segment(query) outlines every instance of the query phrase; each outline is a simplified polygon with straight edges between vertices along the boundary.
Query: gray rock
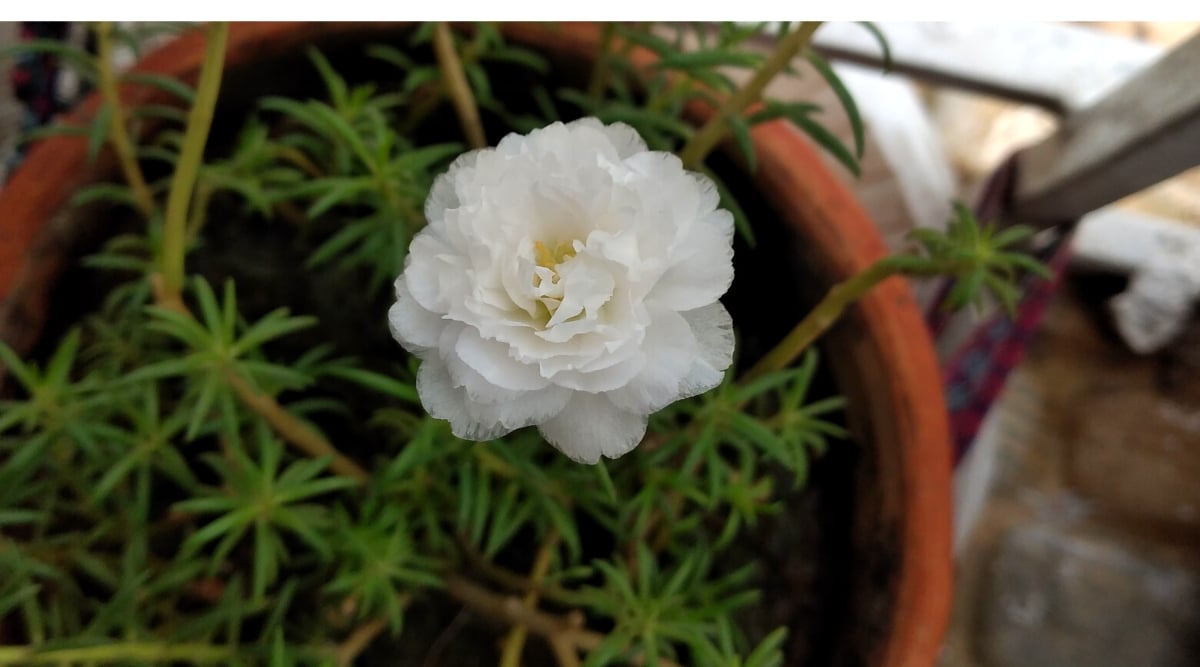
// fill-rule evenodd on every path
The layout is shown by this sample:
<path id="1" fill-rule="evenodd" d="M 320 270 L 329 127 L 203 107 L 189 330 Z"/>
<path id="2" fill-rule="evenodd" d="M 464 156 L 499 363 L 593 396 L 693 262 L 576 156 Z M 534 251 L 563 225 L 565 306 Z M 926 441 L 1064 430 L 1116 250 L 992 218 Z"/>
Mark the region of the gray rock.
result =
<path id="1" fill-rule="evenodd" d="M 1191 667 L 1200 663 L 1200 578 L 1193 569 L 1133 551 L 1131 542 L 1118 543 L 1048 524 L 1032 524 L 1011 529 L 1001 540 L 995 557 L 986 573 L 985 595 L 980 596 L 978 650 L 984 664 L 991 667 Z"/>

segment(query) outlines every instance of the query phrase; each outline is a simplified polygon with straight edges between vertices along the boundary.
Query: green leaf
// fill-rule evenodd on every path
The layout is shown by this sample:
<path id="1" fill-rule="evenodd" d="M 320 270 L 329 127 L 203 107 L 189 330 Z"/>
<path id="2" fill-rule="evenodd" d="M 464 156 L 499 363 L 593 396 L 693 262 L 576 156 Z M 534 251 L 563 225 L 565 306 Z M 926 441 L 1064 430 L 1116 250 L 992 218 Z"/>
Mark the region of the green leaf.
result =
<path id="1" fill-rule="evenodd" d="M 123 378 L 123 382 L 128 383 L 161 379 L 169 377 L 175 377 L 190 374 L 196 370 L 196 361 L 186 358 L 174 358 L 139 367 L 128 374 Z"/>
<path id="2" fill-rule="evenodd" d="M 134 196 L 128 186 L 109 183 L 95 183 L 80 189 L 72 198 L 69 205 L 75 207 L 84 206 L 96 202 L 103 202 L 125 206 L 132 208 L 136 205 Z"/>
<path id="3" fill-rule="evenodd" d="M 821 146 L 831 154 L 855 176 L 860 176 L 860 169 L 856 158 L 839 139 L 820 124 L 806 114 L 789 115 L 789 119 Z"/>
<path id="4" fill-rule="evenodd" d="M 722 179 L 714 172 L 705 167 L 701 171 L 712 180 L 717 189 L 721 199 L 721 206 L 730 211 L 734 218 L 735 226 L 741 236 L 750 248 L 756 248 L 756 239 L 753 228 L 747 216 L 730 189 L 726 186 Z"/>
<path id="5" fill-rule="evenodd" d="M 419 173 L 427 171 L 431 168 L 463 152 L 463 144 L 455 142 L 429 145 L 405 151 L 393 160 L 389 165 L 389 170 L 400 170 L 406 172 Z"/>
<path id="6" fill-rule="evenodd" d="M 866 21 L 856 22 L 866 29 L 875 39 L 881 48 L 883 59 L 883 70 L 888 73 L 893 69 L 894 63 L 889 43 L 886 37 L 879 27 L 874 22 Z"/>
<path id="7" fill-rule="evenodd" d="M 9 347 L 4 341 L 0 341 L 0 361 L 4 362 L 5 371 L 9 372 L 16 376 L 20 383 L 24 385 L 26 390 L 31 391 L 39 384 L 36 371 L 30 366 L 26 365 L 17 355 L 16 351 Z"/>
<path id="8" fill-rule="evenodd" d="M 697 69 L 709 69 L 717 67 L 757 68 L 765 58 L 762 54 L 750 52 L 732 51 L 702 51 L 676 52 L 665 56 L 656 63 L 656 67 L 667 69 L 678 69 L 690 72 Z"/>
<path id="9" fill-rule="evenodd" d="M 231 348 L 231 352 L 237 356 L 244 355 L 266 343 L 277 338 L 314 326 L 317 322 L 316 317 L 306 316 L 289 316 L 287 308 L 281 308 L 273 311 L 251 326 L 240 336 Z"/>
<path id="10" fill-rule="evenodd" d="M 605 463 L 602 459 L 594 466 L 599 480 L 608 500 L 615 504 L 618 502 L 618 493 Z"/>
<path id="11" fill-rule="evenodd" d="M 789 118 L 795 115 L 806 115 L 821 111 L 822 107 L 817 104 L 805 102 L 793 102 L 785 103 L 769 100 L 764 103 L 762 109 L 750 115 L 747 119 L 752 126 L 764 122 L 781 118 Z"/>
<path id="12" fill-rule="evenodd" d="M 165 105 L 147 104 L 137 106 L 130 110 L 129 117 L 134 119 L 149 118 L 160 119 L 174 122 L 180 125 L 186 125 L 187 119 L 187 113 L 185 110 Z"/>
<path id="13" fill-rule="evenodd" d="M 199 434 L 206 420 L 210 417 L 213 404 L 218 392 L 224 387 L 221 379 L 213 375 L 209 375 L 203 379 L 200 391 L 192 409 L 192 415 L 185 432 L 184 437 L 187 441 L 193 441 Z"/>
<path id="14" fill-rule="evenodd" d="M 347 86 L 344 80 L 334 69 L 329 62 L 315 47 L 309 46 L 306 50 L 307 55 L 318 71 L 336 108 L 344 108 L 348 98 Z"/>
<path id="15" fill-rule="evenodd" d="M 103 104 L 92 121 L 88 135 L 87 158 L 89 164 L 94 164 L 98 158 L 99 154 L 108 138 L 110 132 L 113 113 L 113 108 L 107 104 Z"/>
<path id="16" fill-rule="evenodd" d="M 0 62 L 17 55 L 36 53 L 52 55 L 60 58 L 76 69 L 83 79 L 93 84 L 97 78 L 97 71 L 91 55 L 84 50 L 55 39 L 31 39 L 22 41 L 8 48 L 0 49 Z"/>
<path id="17" fill-rule="evenodd" d="M 830 65 L 818 54 L 812 50 L 805 55 L 808 60 L 834 91 L 847 115 L 853 134 L 856 158 L 861 159 L 865 148 L 865 133 L 863 120 L 853 96 Z"/>
<path id="18" fill-rule="evenodd" d="M 465 75 L 469 82 L 476 99 L 481 103 L 489 102 L 493 99 L 492 89 L 488 77 L 486 70 L 481 65 L 472 65 L 464 68 Z"/>
<path id="19" fill-rule="evenodd" d="M 1014 225 L 1003 230 L 997 233 L 991 240 L 993 247 L 998 248 L 1004 248 L 1028 239 L 1034 235 L 1036 231 L 1033 227 L 1026 225 Z"/>
<path id="20" fill-rule="evenodd" d="M 43 379 L 47 384 L 54 386 L 64 386 L 69 379 L 69 374 L 74 363 L 80 344 L 80 332 L 79 328 L 73 328 L 62 340 L 47 364 Z"/>
<path id="21" fill-rule="evenodd" d="M 1022 254 L 1004 252 L 1006 253 L 999 253 L 999 257 L 1003 262 L 1021 269 L 1045 279 L 1051 279 L 1054 275 L 1048 266 L 1031 256 Z"/>
<path id="22" fill-rule="evenodd" d="M 367 47 L 366 52 L 368 56 L 394 65 L 402 70 L 407 71 L 414 67 L 414 61 L 404 52 L 392 46 L 375 44 Z"/>
<path id="23" fill-rule="evenodd" d="M 325 374 L 353 382 L 359 385 L 416 406 L 421 404 L 416 389 L 411 384 L 369 370 L 344 366 L 339 366 L 326 369 Z"/>
<path id="24" fill-rule="evenodd" d="M 322 104 L 312 104 L 309 109 L 315 116 L 321 119 L 327 128 L 344 142 L 365 165 L 370 166 L 374 164 L 373 157 L 360 135 L 347 120 L 337 113 L 334 109 Z"/>
<path id="25" fill-rule="evenodd" d="M 736 114 L 727 117 L 727 122 L 734 138 L 740 150 L 746 159 L 748 171 L 752 174 L 757 171 L 756 155 L 750 132 L 750 128 L 745 118 Z"/>
<path id="26" fill-rule="evenodd" d="M 420 67 L 409 72 L 402 85 L 402 92 L 406 94 L 411 93 L 426 84 L 432 84 L 436 82 L 440 82 L 440 73 L 436 67 Z"/>
<path id="27" fill-rule="evenodd" d="M 120 76 L 120 80 L 126 83 L 151 87 L 169 93 L 190 107 L 193 103 L 195 98 L 195 91 L 191 86 L 176 78 L 154 73 L 137 71 L 129 71 Z"/>
<path id="28" fill-rule="evenodd" d="M 0 509 L 0 527 L 42 523 L 47 518 L 47 513 L 40 510 L 33 510 L 13 508 L 7 508 L 5 509 Z"/>
<path id="29" fill-rule="evenodd" d="M 650 49 L 662 59 L 679 51 L 669 42 L 645 30 L 618 25 L 616 30 L 621 37 L 637 45 Z"/>
<path id="30" fill-rule="evenodd" d="M 363 177 L 361 178 L 331 178 L 323 179 L 319 182 L 327 186 L 326 192 L 309 206 L 306 211 L 306 215 L 311 219 L 315 219 L 337 206 L 351 204 L 355 196 L 375 187 L 375 182 L 369 178 Z"/>
<path id="31" fill-rule="evenodd" d="M 70 125 L 63 123 L 55 123 L 41 127 L 33 128 L 24 132 L 21 136 L 20 143 L 24 144 L 38 140 L 49 138 L 62 136 L 73 137 L 85 137 L 89 136 L 91 131 L 88 126 Z"/>
<path id="32" fill-rule="evenodd" d="M 360 224 L 350 224 L 338 231 L 316 248 L 306 261 L 307 268 L 315 268 L 329 261 L 355 244 L 369 237 L 374 230 L 371 225 Z"/>
<path id="33" fill-rule="evenodd" d="M 492 49 L 481 55 L 481 60 L 490 61 L 507 62 L 522 65 L 540 74 L 546 74 L 549 70 L 549 63 L 542 55 L 530 50 L 518 47 L 507 46 Z"/>

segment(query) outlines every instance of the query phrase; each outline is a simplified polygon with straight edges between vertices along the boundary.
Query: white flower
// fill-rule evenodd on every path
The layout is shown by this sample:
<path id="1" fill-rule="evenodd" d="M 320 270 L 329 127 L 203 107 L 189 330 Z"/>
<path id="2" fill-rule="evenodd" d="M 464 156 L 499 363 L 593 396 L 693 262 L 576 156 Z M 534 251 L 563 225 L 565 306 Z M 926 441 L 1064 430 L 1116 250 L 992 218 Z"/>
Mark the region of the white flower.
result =
<path id="1" fill-rule="evenodd" d="M 545 439 L 574 460 L 590 463 L 625 455 L 644 438 L 648 416 L 673 402 L 715 388 L 732 359 L 733 339 L 731 318 L 718 299 L 731 285 L 733 217 L 718 207 L 719 196 L 709 179 L 684 169 L 674 154 L 650 151 L 632 127 L 585 118 L 568 124 L 556 123 L 525 136 L 510 133 L 494 148 L 463 154 L 435 181 L 425 206 L 428 225 L 412 240 L 404 271 L 395 283 L 397 300 L 388 313 L 392 333 L 403 346 L 422 360 L 416 389 L 430 415 L 449 421 L 456 436 L 473 440 L 494 439 L 522 427 L 536 425 Z"/>

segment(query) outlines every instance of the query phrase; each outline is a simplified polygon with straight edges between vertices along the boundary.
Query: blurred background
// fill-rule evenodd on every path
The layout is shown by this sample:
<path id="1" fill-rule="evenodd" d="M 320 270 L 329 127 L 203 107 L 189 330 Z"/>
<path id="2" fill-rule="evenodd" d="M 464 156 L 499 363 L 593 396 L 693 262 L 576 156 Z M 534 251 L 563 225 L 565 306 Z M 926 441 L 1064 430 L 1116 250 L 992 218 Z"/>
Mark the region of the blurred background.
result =
<path id="1" fill-rule="evenodd" d="M 895 248 L 912 228 L 943 226 L 952 198 L 973 203 L 982 216 L 1044 227 L 1040 251 L 1056 272 L 1055 281 L 1030 283 L 1014 320 L 986 310 L 946 320 L 937 308 L 943 285 L 916 284 L 938 344 L 958 454 L 955 503 L 956 600 L 941 663 L 954 667 L 1109 666 L 1171 667 L 1200 664 L 1200 317 L 1200 168 L 1200 23 L 878 24 L 892 45 L 892 72 L 883 75 L 878 45 L 857 27 L 830 23 L 819 31 L 816 44 L 832 58 L 857 100 L 869 132 L 862 177 L 856 179 L 830 159 Z M 50 55 L 0 61 L 0 181 L 21 160 L 21 134 L 47 122 L 84 92 L 69 66 Z M 88 30 L 76 24 L 0 23 L 0 50 L 22 39 L 51 38 L 86 45 Z M 801 71 L 772 90 L 778 97 L 815 100 L 833 114 L 840 106 L 821 78 Z M 116 54 L 126 65 L 134 59 L 132 48 Z"/>

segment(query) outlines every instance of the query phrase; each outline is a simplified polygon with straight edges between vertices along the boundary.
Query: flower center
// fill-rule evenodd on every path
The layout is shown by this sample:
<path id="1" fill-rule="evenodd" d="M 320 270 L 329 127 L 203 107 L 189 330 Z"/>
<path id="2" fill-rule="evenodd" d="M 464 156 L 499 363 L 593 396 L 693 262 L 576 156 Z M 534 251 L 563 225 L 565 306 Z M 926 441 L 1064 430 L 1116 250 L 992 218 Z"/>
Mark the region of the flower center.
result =
<path id="1" fill-rule="evenodd" d="M 537 265 L 555 272 L 554 282 L 557 282 L 558 278 L 556 269 L 557 265 L 570 258 L 575 256 L 575 251 L 572 244 L 568 242 L 560 243 L 551 251 L 546 245 L 537 240 L 534 244 Z M 535 281 L 540 281 L 539 277 L 535 275 Z"/>
<path id="2" fill-rule="evenodd" d="M 562 242 L 551 247 L 540 241 L 534 241 L 534 257 L 536 265 L 532 283 L 541 314 L 538 319 L 543 327 L 548 326 L 553 320 L 564 298 L 564 285 L 559 270 L 559 266 L 576 255 L 576 251 L 572 242 Z"/>

